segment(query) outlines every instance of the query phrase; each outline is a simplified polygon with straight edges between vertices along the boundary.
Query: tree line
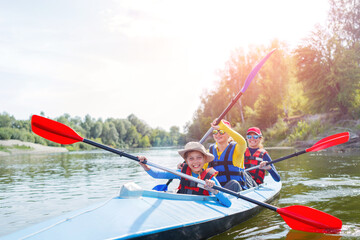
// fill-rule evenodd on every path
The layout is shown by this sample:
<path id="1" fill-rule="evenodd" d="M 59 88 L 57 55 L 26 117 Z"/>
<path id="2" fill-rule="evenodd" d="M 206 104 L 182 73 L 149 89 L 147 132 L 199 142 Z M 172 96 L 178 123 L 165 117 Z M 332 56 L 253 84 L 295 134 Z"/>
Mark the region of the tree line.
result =
<path id="1" fill-rule="evenodd" d="M 160 128 L 153 129 L 143 121 L 138 118 L 133 114 L 129 115 L 126 119 L 121 119 L 109 118 L 105 120 L 92 118 L 90 115 L 86 115 L 84 119 L 77 117 L 72 117 L 68 114 L 63 114 L 63 115 L 54 119 L 54 120 L 62 123 L 74 129 L 77 133 L 86 138 L 95 140 L 101 143 L 112 146 L 122 148 L 139 147 L 143 148 L 152 147 L 175 146 L 184 144 L 185 140 L 185 135 L 181 133 L 179 127 L 174 126 L 170 128 L 170 131 L 168 132 Z M 17 120 L 12 116 L 7 113 L 2 113 L 0 116 L 0 139 L 18 139 L 24 141 L 38 143 L 51 146 L 59 146 L 59 144 L 54 143 L 36 135 L 31 132 L 31 120 Z M 74 147 L 74 150 L 90 148 L 86 144 L 78 143 L 73 146 L 69 146 L 70 149 Z M 46 116 L 43 112 L 39 115 Z"/>

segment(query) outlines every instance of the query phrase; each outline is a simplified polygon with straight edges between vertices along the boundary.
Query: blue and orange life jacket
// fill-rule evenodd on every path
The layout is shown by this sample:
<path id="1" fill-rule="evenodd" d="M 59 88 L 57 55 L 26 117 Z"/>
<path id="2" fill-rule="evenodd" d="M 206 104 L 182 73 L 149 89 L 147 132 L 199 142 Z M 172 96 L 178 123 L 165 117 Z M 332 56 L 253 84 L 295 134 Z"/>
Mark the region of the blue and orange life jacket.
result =
<path id="1" fill-rule="evenodd" d="M 244 163 L 245 169 L 259 165 L 263 160 L 263 156 L 267 153 L 265 149 L 260 148 L 256 150 L 256 151 L 252 156 L 249 149 L 250 148 L 247 148 L 244 155 Z M 265 170 L 263 169 L 258 168 L 250 171 L 249 172 L 257 184 L 262 184 L 265 176 Z"/>
<path id="2" fill-rule="evenodd" d="M 228 181 L 233 180 L 237 180 L 238 182 L 242 182 L 244 181 L 241 174 L 239 173 L 243 170 L 242 169 L 233 165 L 233 156 L 236 145 L 236 142 L 231 142 L 221 154 L 219 158 L 216 148 L 216 145 L 214 144 L 210 146 L 209 151 L 211 153 L 215 156 L 213 161 L 209 163 L 209 167 L 213 167 L 215 170 L 219 172 L 216 178 L 223 187 Z"/>
<path id="3" fill-rule="evenodd" d="M 209 196 L 209 192 L 206 190 L 198 187 L 196 182 L 183 178 L 181 178 L 177 193 L 187 194 L 200 195 L 204 195 Z M 200 175 L 200 179 L 204 180 L 213 178 L 218 173 L 212 168 L 207 168 L 207 169 L 203 171 Z M 185 163 L 182 168 L 181 171 L 183 173 L 192 176 L 192 172 L 190 167 Z"/>

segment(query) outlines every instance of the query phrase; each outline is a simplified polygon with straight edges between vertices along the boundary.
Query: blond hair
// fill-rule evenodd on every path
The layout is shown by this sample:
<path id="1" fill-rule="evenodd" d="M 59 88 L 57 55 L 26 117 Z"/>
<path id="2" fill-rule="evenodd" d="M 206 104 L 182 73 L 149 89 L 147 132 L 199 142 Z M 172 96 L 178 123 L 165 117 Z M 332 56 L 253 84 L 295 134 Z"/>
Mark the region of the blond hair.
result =
<path id="1" fill-rule="evenodd" d="M 259 148 L 262 149 L 264 149 L 263 143 L 264 139 L 262 135 L 260 138 Z"/>

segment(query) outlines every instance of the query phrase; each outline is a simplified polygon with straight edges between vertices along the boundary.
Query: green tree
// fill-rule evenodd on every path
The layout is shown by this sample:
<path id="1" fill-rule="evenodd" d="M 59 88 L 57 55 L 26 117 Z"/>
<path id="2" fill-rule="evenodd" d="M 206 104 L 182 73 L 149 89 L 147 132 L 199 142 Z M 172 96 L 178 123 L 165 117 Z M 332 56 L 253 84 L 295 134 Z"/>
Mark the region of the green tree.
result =
<path id="1" fill-rule="evenodd" d="M 185 131 L 187 132 L 186 138 L 186 142 L 191 141 L 199 141 L 207 131 L 208 130 L 213 119 L 210 117 L 205 117 L 201 115 L 199 109 L 197 113 L 195 116 L 194 115 L 192 122 L 188 122 L 185 127 Z"/>
<path id="2" fill-rule="evenodd" d="M 57 121 L 66 125 L 69 125 L 71 120 L 70 121 L 71 117 L 68 113 L 66 113 L 61 116 L 55 119 Z"/>
<path id="3" fill-rule="evenodd" d="M 139 133 L 137 131 L 135 126 L 132 126 L 128 129 L 125 140 L 127 144 L 130 144 L 128 145 L 134 147 L 138 146 L 138 145 L 140 138 Z"/>
<path id="4" fill-rule="evenodd" d="M 328 112 L 332 110 L 339 110 L 343 115 L 349 113 L 355 117 L 359 116 L 360 63 L 360 41 L 359 34 L 360 16 L 359 12 L 360 6 L 360 1 L 344 0 L 339 1 L 335 0 L 330 0 L 331 8 L 329 13 L 330 19 L 328 26 L 324 27 L 318 26 L 306 42 L 298 47 L 295 52 L 296 62 L 298 70 L 297 76 L 299 82 L 303 83 L 305 95 L 308 97 L 309 108 L 311 112 Z"/>
<path id="5" fill-rule="evenodd" d="M 151 145 L 155 147 L 162 146 L 172 146 L 172 139 L 169 133 L 164 130 L 160 128 L 157 128 L 153 130 L 150 135 L 150 141 Z"/>
<path id="6" fill-rule="evenodd" d="M 338 57 L 337 74 L 342 77 L 341 90 L 338 97 L 339 104 L 344 107 L 346 111 L 342 110 L 342 112 L 347 112 L 355 118 L 360 118 L 360 47 L 360 0 L 330 0 L 329 23 L 329 27 L 339 43 L 339 44 L 343 50 Z"/>
<path id="7" fill-rule="evenodd" d="M 170 135 L 169 133 L 171 140 L 171 145 L 174 146 L 178 145 L 179 143 L 180 138 L 181 134 L 180 132 L 180 128 L 176 126 L 172 126 L 171 128 L 170 126 Z"/>
<path id="8" fill-rule="evenodd" d="M 285 101 L 288 92 L 289 68 L 289 61 L 290 57 L 286 49 L 287 49 L 286 45 L 274 39 L 270 48 L 276 48 L 277 50 L 263 67 L 259 73 L 259 77 L 255 84 L 261 90 L 254 104 L 255 117 L 255 119 L 244 117 L 249 121 L 261 128 L 266 128 L 270 127 L 277 122 L 278 118 L 286 116 L 288 110 Z M 266 51 L 263 51 L 265 56 Z"/>
<path id="9" fill-rule="evenodd" d="M 3 140 L 7 140 L 11 139 L 13 132 L 13 130 L 12 129 L 7 127 L 5 128 L 1 127 L 0 130 L 0 139 Z"/>
<path id="10" fill-rule="evenodd" d="M 358 44 L 360 39 L 360 0 L 329 0 L 330 6 L 329 15 L 328 13 L 329 19 L 329 27 L 333 33 L 337 35 L 345 46 L 349 46 L 351 48 L 355 47 L 358 48 Z"/>
<path id="11" fill-rule="evenodd" d="M 128 129 L 130 129 L 132 125 L 131 122 L 126 119 L 117 119 L 113 121 L 117 130 L 118 131 L 120 140 L 123 142 L 125 141 Z"/>
<path id="12" fill-rule="evenodd" d="M 104 125 L 103 123 L 103 128 L 101 136 L 102 141 L 106 144 L 115 145 L 117 144 L 119 136 L 114 124 L 110 121 L 105 121 Z"/>
<path id="13" fill-rule="evenodd" d="M 102 133 L 103 128 L 103 124 L 100 120 L 98 121 L 91 127 L 90 134 L 91 132 L 90 137 L 95 139 L 100 137 Z"/>
<path id="14" fill-rule="evenodd" d="M 136 127 L 137 132 L 141 134 L 142 136 L 147 135 L 151 134 L 150 133 L 151 128 L 143 121 L 138 118 L 133 114 L 132 114 L 127 117 L 127 118 L 131 123 L 132 125 Z"/>
<path id="15" fill-rule="evenodd" d="M 31 132 L 31 126 L 30 121 L 26 120 L 15 120 L 15 121 L 13 125 L 14 128 L 21 129 Z"/>
<path id="16" fill-rule="evenodd" d="M 146 148 L 151 147 L 150 141 L 148 136 L 146 135 L 142 137 L 139 142 L 139 147 Z"/>
<path id="17" fill-rule="evenodd" d="M 85 117 L 85 118 L 83 122 L 81 121 L 79 122 L 80 126 L 84 129 L 86 133 L 86 137 L 91 137 L 92 133 L 92 131 L 91 131 L 95 124 L 95 119 L 91 118 L 91 117 L 88 113 Z"/>
<path id="18" fill-rule="evenodd" d="M 15 120 L 15 118 L 14 117 L 9 115 L 10 114 L 3 112 L 5 113 L 0 114 L 0 127 L 3 128 L 11 128 Z"/>

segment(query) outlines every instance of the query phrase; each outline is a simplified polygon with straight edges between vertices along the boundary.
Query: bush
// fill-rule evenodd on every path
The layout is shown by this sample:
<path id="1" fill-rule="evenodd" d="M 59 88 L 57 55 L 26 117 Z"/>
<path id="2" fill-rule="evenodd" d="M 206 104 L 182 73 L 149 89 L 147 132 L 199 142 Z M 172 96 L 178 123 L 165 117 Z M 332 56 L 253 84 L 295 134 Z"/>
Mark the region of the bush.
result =
<path id="1" fill-rule="evenodd" d="M 301 141 L 308 140 L 313 138 L 317 138 L 317 136 L 325 130 L 325 124 L 322 124 L 320 120 L 318 120 L 310 123 L 310 124 L 304 121 L 300 121 L 289 136 L 288 140 L 289 138 L 290 143 L 293 143 L 297 141 Z"/>
<path id="2" fill-rule="evenodd" d="M 279 120 L 270 128 L 266 129 L 265 133 L 263 132 L 265 140 L 267 144 L 265 145 L 274 145 L 279 142 L 280 142 L 286 138 L 290 131 L 289 128 L 288 124 L 281 119 L 277 119 Z"/>
<path id="3" fill-rule="evenodd" d="M 304 121 L 300 121 L 294 129 L 292 133 L 290 134 L 288 140 L 289 138 L 290 143 L 295 143 L 293 142 L 305 140 L 306 136 L 307 137 L 309 130 L 309 125 Z"/>
<path id="4" fill-rule="evenodd" d="M 35 142 L 35 138 L 34 134 L 28 132 L 22 131 L 22 133 L 21 133 L 19 138 L 18 139 L 22 141 L 34 143 Z"/>
<path id="5" fill-rule="evenodd" d="M 37 135 L 34 135 L 34 143 L 41 144 L 47 146 L 47 140 L 46 140 L 43 138 Z"/>
<path id="6" fill-rule="evenodd" d="M 9 128 L 0 128 L 0 139 L 4 140 L 8 140 L 11 139 L 12 133 L 11 134 L 12 130 Z"/>

